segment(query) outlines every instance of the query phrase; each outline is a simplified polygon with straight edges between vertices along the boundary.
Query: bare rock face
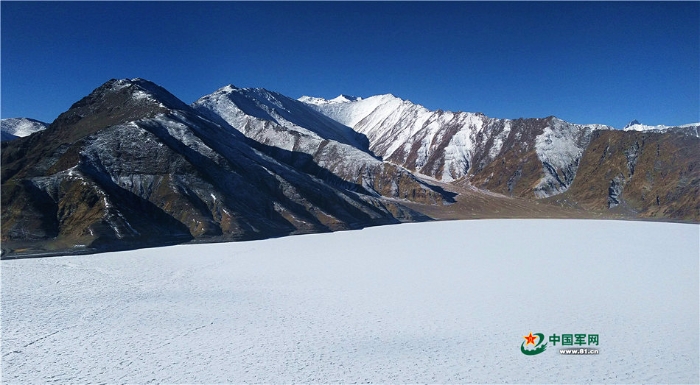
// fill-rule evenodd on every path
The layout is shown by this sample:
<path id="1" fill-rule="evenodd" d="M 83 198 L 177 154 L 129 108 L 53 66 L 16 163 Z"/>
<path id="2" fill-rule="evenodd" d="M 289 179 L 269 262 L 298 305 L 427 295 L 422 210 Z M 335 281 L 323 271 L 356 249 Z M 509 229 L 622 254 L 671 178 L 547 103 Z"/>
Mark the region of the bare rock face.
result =
<path id="1" fill-rule="evenodd" d="M 298 233 L 349 229 L 372 225 L 428 219 L 396 202 L 384 201 L 380 194 L 366 194 L 348 187 L 354 185 L 328 171 L 327 179 L 291 166 L 255 148 L 258 143 L 227 127 L 212 122 L 157 85 L 140 79 L 109 81 L 64 112 L 43 132 L 2 145 L 2 248 L 15 254 L 26 248 L 35 252 L 58 253 L 107 250 L 169 244 L 192 240 L 238 240 L 263 238 Z M 390 175 L 386 180 L 397 180 L 397 195 L 421 186 L 405 187 L 400 177 Z M 271 154 L 294 159 L 296 152 L 277 148 Z M 426 199 L 441 200 L 441 194 L 427 188 Z"/>
<path id="2" fill-rule="evenodd" d="M 700 140 L 693 132 L 681 129 L 666 132 L 624 131 L 597 131 L 593 133 L 590 144 L 581 159 L 576 179 L 566 193 L 556 199 L 577 202 L 580 206 L 591 209 L 600 209 L 605 208 L 633 214 L 638 217 L 651 218 L 663 218 L 692 221 L 696 222 L 700 221 L 700 158 L 698 151 Z"/>

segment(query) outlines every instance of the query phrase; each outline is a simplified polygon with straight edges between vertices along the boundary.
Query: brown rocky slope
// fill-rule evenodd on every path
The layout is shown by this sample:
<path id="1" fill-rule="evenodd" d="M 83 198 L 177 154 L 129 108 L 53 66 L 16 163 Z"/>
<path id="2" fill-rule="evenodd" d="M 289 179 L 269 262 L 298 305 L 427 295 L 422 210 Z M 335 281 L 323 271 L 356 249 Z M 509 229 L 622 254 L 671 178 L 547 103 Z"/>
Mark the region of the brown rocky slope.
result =
<path id="1" fill-rule="evenodd" d="M 549 198 L 549 201 L 595 210 L 603 210 L 643 218 L 700 222 L 700 138 L 681 129 L 665 132 L 613 131 L 596 131 L 592 136 L 591 141 L 583 155 L 574 181 L 566 193 Z"/>

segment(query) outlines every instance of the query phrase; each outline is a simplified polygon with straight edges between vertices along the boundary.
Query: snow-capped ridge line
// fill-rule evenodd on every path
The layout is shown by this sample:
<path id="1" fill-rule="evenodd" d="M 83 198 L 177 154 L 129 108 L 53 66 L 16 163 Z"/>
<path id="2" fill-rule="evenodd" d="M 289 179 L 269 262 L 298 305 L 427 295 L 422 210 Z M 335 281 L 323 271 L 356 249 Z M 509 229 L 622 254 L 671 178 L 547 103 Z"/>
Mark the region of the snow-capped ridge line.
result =
<path id="1" fill-rule="evenodd" d="M 670 130 L 681 129 L 696 128 L 700 127 L 700 122 L 680 125 L 654 125 L 654 126 L 643 124 L 636 120 L 634 120 L 628 124 L 621 130 L 626 131 L 638 131 L 661 132 L 666 132 Z"/>
<path id="2" fill-rule="evenodd" d="M 20 137 L 25 137 L 37 132 L 45 130 L 48 126 L 48 123 L 29 118 L 5 118 L 0 121 L 1 137 L 2 142 L 16 139 Z"/>
<path id="3" fill-rule="evenodd" d="M 279 93 L 262 88 L 238 88 L 224 87 L 211 94 L 202 97 L 193 103 L 192 107 L 205 115 L 240 131 L 245 134 L 251 129 L 251 118 L 270 122 L 307 135 L 316 136 L 323 139 L 331 139 L 366 150 L 367 146 L 366 140 L 349 128 L 308 107 L 303 103 Z"/>
<path id="4" fill-rule="evenodd" d="M 369 141 L 366 136 L 314 109 L 310 105 L 275 92 L 257 88 L 219 91 L 203 97 L 192 104 L 193 108 L 209 118 L 222 122 L 226 127 L 238 131 L 263 146 L 276 148 L 293 153 L 303 153 L 311 157 L 316 164 L 321 168 L 345 181 L 359 186 L 371 195 L 394 197 L 421 196 L 413 199 L 430 199 L 441 194 L 420 181 L 409 171 L 398 165 L 382 161 L 369 150 Z M 338 105 L 357 102 L 360 98 L 341 95 L 336 101 L 347 100 L 347 102 L 332 103 L 328 105 Z M 407 187 L 412 191 L 408 196 L 405 191 Z"/>
<path id="5" fill-rule="evenodd" d="M 456 112 L 441 110 L 430 110 L 423 106 L 390 94 L 382 94 L 360 100 L 340 103 L 323 102 L 316 99 L 304 98 L 308 106 L 368 137 L 371 151 L 414 172 L 434 177 L 444 182 L 450 182 L 466 177 L 470 178 L 476 174 L 486 165 L 493 162 L 505 152 L 511 151 L 514 144 L 532 136 L 524 146 L 534 148 L 543 164 L 543 178 L 537 188 L 536 197 L 545 197 L 565 191 L 575 174 L 576 163 L 584 150 L 591 132 L 596 129 L 608 129 L 603 125 L 574 125 L 554 116 L 531 119 L 505 119 L 491 118 L 480 112 Z M 557 175 L 560 169 L 566 169 L 567 177 L 563 179 Z M 529 128 L 533 124 L 540 127 L 536 132 Z M 510 134 L 514 130 L 515 138 Z"/>

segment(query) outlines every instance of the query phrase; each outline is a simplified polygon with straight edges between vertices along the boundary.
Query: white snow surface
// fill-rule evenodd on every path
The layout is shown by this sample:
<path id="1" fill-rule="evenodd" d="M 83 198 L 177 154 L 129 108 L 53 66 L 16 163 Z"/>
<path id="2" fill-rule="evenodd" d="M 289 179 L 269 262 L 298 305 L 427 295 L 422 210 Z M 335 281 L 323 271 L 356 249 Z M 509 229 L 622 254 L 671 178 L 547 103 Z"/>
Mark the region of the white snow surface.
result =
<path id="1" fill-rule="evenodd" d="M 354 127 L 363 119 L 372 113 L 380 106 L 384 106 L 385 115 L 391 112 L 391 107 L 396 108 L 402 100 L 390 94 L 371 96 L 365 99 L 359 98 L 355 100 L 351 100 L 347 98 L 342 98 L 342 95 L 334 99 L 326 100 L 321 98 L 303 97 L 298 100 L 316 107 L 315 109 L 334 120 L 349 127 Z M 387 103 L 391 103 L 389 107 L 385 106 Z"/>
<path id="2" fill-rule="evenodd" d="M 335 98 L 328 100 L 323 98 L 306 96 L 301 96 L 298 100 L 304 103 L 317 105 L 321 105 L 337 103 L 343 103 L 362 100 L 362 97 L 357 97 L 345 95 L 341 94 Z"/>
<path id="3" fill-rule="evenodd" d="M 694 123 L 677 126 L 656 125 L 656 126 L 645 125 L 640 123 L 627 125 L 622 129 L 625 131 L 644 131 L 661 132 L 665 132 L 670 129 L 681 128 L 689 128 L 700 127 L 700 122 L 698 123 Z"/>
<path id="4" fill-rule="evenodd" d="M 48 124 L 33 119 L 25 118 L 8 118 L 0 120 L 0 124 L 3 140 L 13 139 L 13 137 L 24 137 L 39 131 L 45 130 Z"/>
<path id="5" fill-rule="evenodd" d="M 583 220 L 483 220 L 412 224 L 239 243 L 188 245 L 93 255 L 2 261 L 2 383 L 245 383 L 338 383 L 361 382 L 408 383 L 698 383 L 699 225 Z M 558 344 L 535 356 L 522 355 L 520 347 L 529 332 L 545 334 L 599 334 L 598 356 L 560 356 Z"/>
<path id="6" fill-rule="evenodd" d="M 306 107 L 297 101 L 276 93 L 260 88 L 252 88 L 240 89 L 229 85 L 199 99 L 193 104 L 194 108 L 208 117 L 231 126 L 245 135 L 252 137 L 266 144 L 289 150 L 297 150 L 313 154 L 319 143 L 326 139 L 337 141 L 342 144 L 359 147 L 357 135 L 350 129 Z M 301 148 L 294 148 L 295 142 L 294 135 L 299 135 L 308 139 L 300 141 Z M 273 129 L 271 125 L 283 128 L 288 132 L 281 132 Z M 261 132 L 268 137 L 264 138 L 255 138 Z"/>
<path id="7" fill-rule="evenodd" d="M 623 131 L 664 131 L 668 130 L 669 126 L 661 125 L 652 126 L 641 124 L 635 124 L 624 127 Z"/>

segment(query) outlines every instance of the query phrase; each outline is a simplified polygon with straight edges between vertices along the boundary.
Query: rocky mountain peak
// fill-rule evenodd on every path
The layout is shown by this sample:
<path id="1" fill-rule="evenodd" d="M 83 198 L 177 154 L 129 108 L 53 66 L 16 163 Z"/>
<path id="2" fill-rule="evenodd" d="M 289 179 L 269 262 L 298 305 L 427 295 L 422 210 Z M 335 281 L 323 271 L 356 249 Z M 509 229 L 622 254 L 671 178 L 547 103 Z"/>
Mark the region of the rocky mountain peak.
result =
<path id="1" fill-rule="evenodd" d="M 360 100 L 363 98 L 342 94 L 337 97 L 328 101 L 328 102 L 335 103 L 343 103 L 352 102 Z"/>
<path id="2" fill-rule="evenodd" d="M 215 94 L 225 94 L 233 92 L 239 90 L 239 88 L 232 84 L 229 84 L 215 91 Z"/>
<path id="3" fill-rule="evenodd" d="M 71 106 L 67 111 L 63 113 L 48 127 L 47 132 L 54 136 L 54 141 L 69 143 L 107 127 L 132 121 L 155 117 L 156 115 L 174 110 L 190 110 L 189 106 L 163 88 L 152 82 L 138 78 L 132 79 L 111 79 Z"/>
<path id="4" fill-rule="evenodd" d="M 125 89 L 129 90 L 131 95 L 134 99 L 138 100 L 158 103 L 160 106 L 171 109 L 187 109 L 188 106 L 164 88 L 150 81 L 139 78 L 132 79 L 123 79 L 114 81 L 114 88 L 117 90 Z"/>
<path id="5" fill-rule="evenodd" d="M 623 129 L 626 129 L 632 126 L 637 125 L 641 125 L 641 123 L 637 120 L 635 119 L 628 123 Z"/>

